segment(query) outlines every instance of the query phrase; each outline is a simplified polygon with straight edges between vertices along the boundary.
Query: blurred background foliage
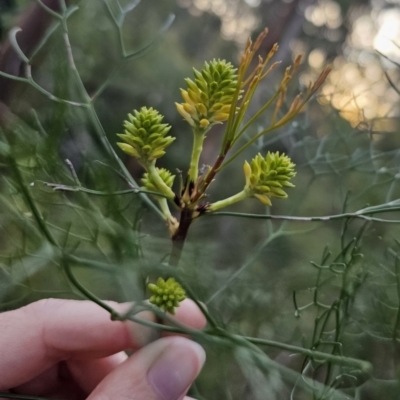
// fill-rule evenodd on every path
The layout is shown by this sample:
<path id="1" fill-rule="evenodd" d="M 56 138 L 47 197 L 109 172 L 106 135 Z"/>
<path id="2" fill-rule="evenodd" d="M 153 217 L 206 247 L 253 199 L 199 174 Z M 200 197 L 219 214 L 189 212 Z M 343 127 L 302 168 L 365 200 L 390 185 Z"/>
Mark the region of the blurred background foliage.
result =
<path id="1" fill-rule="evenodd" d="M 128 11 L 120 35 L 109 13 L 118 13 L 116 0 L 89 0 L 72 2 L 80 7 L 68 20 L 70 39 L 77 67 L 88 94 L 95 97 L 94 106 L 105 133 L 136 181 L 143 172 L 138 164 L 117 151 L 115 141 L 127 113 L 142 106 L 156 107 L 173 127 L 171 132 L 177 139 L 159 165 L 174 171 L 187 171 L 192 134 L 175 109 L 185 77 L 192 76 L 191 67 L 200 68 L 205 60 L 224 58 L 236 64 L 247 37 L 269 27 L 270 32 L 261 54 L 278 41 L 281 47 L 275 58 L 284 62 L 264 83 L 253 106 L 256 111 L 276 89 L 284 69 L 299 52 L 304 55 L 301 69 L 292 86 L 293 94 L 303 89 L 328 63 L 334 67 L 325 84 L 301 115 L 288 126 L 256 143 L 245 155 L 223 171 L 211 187 L 210 199 L 218 200 L 238 192 L 244 185 L 242 162 L 258 152 L 285 151 L 297 165 L 296 187 L 285 201 L 277 201 L 267 210 L 254 199 L 232 206 L 232 211 L 289 216 L 327 216 L 384 204 L 396 205 L 400 197 L 399 118 L 400 8 L 395 0 L 171 0 L 119 1 Z M 263 348 L 272 359 L 302 374 L 293 381 L 273 368 L 265 372 L 252 356 L 235 348 L 205 342 L 209 360 L 192 395 L 200 399 L 399 399 L 400 326 L 399 230 L 395 210 L 382 215 L 386 223 L 352 218 L 314 222 L 236 218 L 229 216 L 205 217 L 193 224 L 178 273 L 221 325 L 238 334 L 263 338 L 370 361 L 374 366 L 371 376 L 272 348 Z M 167 231 L 161 219 L 138 195 L 96 196 L 79 192 L 56 192 L 42 182 L 76 185 L 77 179 L 87 188 L 104 192 L 123 190 L 129 186 L 87 109 L 55 101 L 27 84 L 0 77 L 0 119 L 1 135 L 0 160 L 0 308 L 5 311 L 44 297 L 80 297 L 65 275 L 59 253 L 40 229 L 35 210 L 56 242 L 72 256 L 73 271 L 81 283 L 102 298 L 123 301 L 146 299 L 145 281 L 171 249 Z M 0 71 L 17 76 L 23 74 L 23 64 L 10 44 L 8 32 L 15 24 L 23 29 L 17 36 L 20 47 L 32 60 L 32 74 L 37 83 L 57 97 L 82 102 L 82 91 L 71 70 L 61 30 L 56 21 L 32 0 L 0 0 Z M 219 149 L 222 128 L 216 127 L 207 137 L 202 163 L 212 164 Z M 313 377 L 330 388 L 317 395 L 305 377 Z M 138 52 L 136 56 L 124 60 L 121 54 L 121 39 L 127 53 Z M 44 3 L 57 10 L 59 2 L 48 0 Z M 268 115 L 259 122 L 259 128 L 268 123 Z"/>

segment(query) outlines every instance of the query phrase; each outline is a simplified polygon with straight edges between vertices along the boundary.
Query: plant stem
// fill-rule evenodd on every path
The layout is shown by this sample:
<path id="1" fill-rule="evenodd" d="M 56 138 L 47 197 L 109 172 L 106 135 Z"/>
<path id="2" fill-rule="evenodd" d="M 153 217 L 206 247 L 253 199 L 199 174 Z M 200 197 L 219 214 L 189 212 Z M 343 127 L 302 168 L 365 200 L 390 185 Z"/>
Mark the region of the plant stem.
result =
<path id="1" fill-rule="evenodd" d="M 9 157 L 10 164 L 15 174 L 21 191 L 28 205 L 29 206 L 39 228 L 50 244 L 58 248 L 62 253 L 62 261 L 63 267 L 68 278 L 73 285 L 87 298 L 98 304 L 109 312 L 112 317 L 119 317 L 119 315 L 113 308 L 109 306 L 83 286 L 75 277 L 72 272 L 69 262 L 69 256 L 63 252 L 53 235 L 49 230 L 38 209 L 29 191 L 24 182 L 21 174 L 15 161 L 12 157 Z"/>
<path id="2" fill-rule="evenodd" d="M 242 190 L 242 191 L 230 197 L 220 201 L 213 203 L 209 206 L 209 211 L 215 211 L 222 208 L 226 207 L 242 200 L 243 200 L 248 197 L 248 193 L 244 190 Z"/>
<path id="3" fill-rule="evenodd" d="M 176 232 L 172 237 L 172 248 L 169 263 L 172 266 L 178 266 L 181 256 L 184 244 L 185 243 L 190 226 L 193 220 L 193 211 L 189 209 L 185 208 L 186 209 L 182 209 L 180 219 L 178 230 Z"/>
<path id="4" fill-rule="evenodd" d="M 173 326 L 163 325 L 159 323 L 137 318 L 128 314 L 125 318 L 121 318 L 121 320 L 127 319 L 145 326 L 163 331 L 190 335 L 191 337 L 196 338 L 208 339 L 213 338 L 220 338 L 225 342 L 229 342 L 233 341 L 237 343 L 241 346 L 249 347 L 251 343 L 251 349 L 261 351 L 253 345 L 266 346 L 291 352 L 295 354 L 300 354 L 320 362 L 325 361 L 349 367 L 358 368 L 364 372 L 370 373 L 372 369 L 372 365 L 367 361 L 362 360 L 349 357 L 335 355 L 284 343 L 272 340 L 244 336 L 232 334 L 225 330 L 220 328 L 202 331 L 188 328 L 179 324 L 174 320 L 165 315 L 164 318 Z"/>
<path id="5" fill-rule="evenodd" d="M 387 212 L 399 211 L 399 208 L 388 208 L 386 209 L 382 208 L 378 210 L 368 211 L 361 210 L 352 213 L 336 214 L 331 215 L 310 217 L 302 216 L 276 215 L 254 214 L 248 213 L 226 212 L 225 211 L 206 214 L 203 215 L 208 216 L 229 216 L 245 218 L 265 220 L 278 220 L 296 222 L 325 222 L 343 219 L 356 218 L 372 222 L 393 223 L 400 224 L 400 219 L 392 219 L 394 220 L 371 217 L 368 215 Z"/>
<path id="6" fill-rule="evenodd" d="M 95 110 L 94 106 L 91 102 L 88 108 L 89 116 L 93 125 L 98 136 L 101 144 L 104 150 L 110 154 L 118 165 L 121 170 L 123 175 L 126 179 L 132 186 L 136 187 L 138 186 L 136 182 L 132 177 L 128 170 L 122 161 L 118 156 L 108 139 L 105 131 L 101 123 Z M 160 211 L 150 199 L 144 194 L 140 194 L 142 201 L 148 205 L 154 211 L 160 216 L 162 217 L 162 213 Z"/>
<path id="7" fill-rule="evenodd" d="M 146 168 L 151 179 L 157 187 L 158 190 L 168 198 L 172 200 L 175 198 L 175 194 L 171 189 L 170 187 L 166 185 L 159 175 L 155 166 L 155 160 L 146 165 Z"/>
<path id="8" fill-rule="evenodd" d="M 193 220 L 193 211 L 189 209 L 183 209 L 181 212 L 179 227 L 175 234 L 172 237 L 172 249 L 169 262 L 170 266 L 178 266 L 185 241 L 191 224 Z M 216 161 L 211 169 L 208 173 L 191 200 L 194 204 L 200 198 L 214 178 L 225 158 L 226 154 L 230 147 L 230 143 L 226 143 L 224 154 L 218 156 Z M 196 180 L 198 176 L 198 164 L 204 138 L 204 133 L 201 137 L 195 131 L 195 140 L 192 155 L 189 173 L 190 180 L 189 180 L 188 185 Z M 201 140 L 201 142 L 197 144 L 198 151 L 196 152 L 196 140 Z"/>
<path id="9" fill-rule="evenodd" d="M 238 336 L 242 339 L 246 340 L 251 343 L 258 345 L 263 345 L 288 351 L 295 353 L 300 354 L 307 356 L 312 359 L 318 361 L 318 360 L 323 361 L 335 363 L 337 365 L 349 366 L 356 367 L 360 368 L 363 372 L 370 372 L 372 368 L 371 364 L 367 361 L 357 359 L 349 357 L 338 356 L 322 352 L 315 350 L 307 349 L 292 345 L 271 340 L 248 337 L 244 337 Z"/>
<path id="10" fill-rule="evenodd" d="M 159 204 L 161 210 L 164 216 L 170 235 L 174 235 L 177 230 L 179 226 L 177 219 L 171 214 L 168 204 L 167 200 L 164 198 L 158 198 L 157 200 Z"/>
<path id="11" fill-rule="evenodd" d="M 85 297 L 98 305 L 104 309 L 109 312 L 112 319 L 121 319 L 121 315 L 115 310 L 110 306 L 95 295 L 79 282 L 75 277 L 72 272 L 71 267 L 68 261 L 68 255 L 64 255 L 63 266 L 67 276 L 70 281 L 81 294 Z"/>
<path id="12" fill-rule="evenodd" d="M 129 194 L 138 194 L 142 193 L 155 196 L 162 197 L 166 197 L 165 195 L 159 192 L 144 190 L 145 189 L 135 188 L 129 189 L 110 192 L 104 191 L 100 191 L 87 188 L 80 186 L 72 186 L 61 184 L 46 182 L 42 181 L 38 181 L 51 188 L 55 191 L 80 192 L 87 193 L 91 195 L 100 196 L 119 196 Z"/>
<path id="13" fill-rule="evenodd" d="M 265 129 L 256 135 L 244 145 L 232 156 L 219 168 L 221 169 L 228 165 L 230 163 L 245 150 L 255 142 L 261 137 L 283 126 L 291 120 L 298 114 L 296 113 L 292 113 L 289 115 L 287 115 L 273 125 Z"/>
<path id="14" fill-rule="evenodd" d="M 31 210 L 33 216 L 40 229 L 48 241 L 54 246 L 58 246 L 56 241 L 49 230 L 39 210 L 36 205 L 34 200 L 30 192 L 23 179 L 22 175 L 14 158 L 11 155 L 8 159 L 12 170 L 16 177 L 17 182 L 22 193 Z"/>
<path id="15" fill-rule="evenodd" d="M 195 182 L 196 182 L 198 178 L 199 162 L 203 147 L 203 143 L 204 141 L 205 135 L 204 131 L 202 131 L 194 130 L 194 139 L 192 153 L 190 162 L 189 175 L 190 181 Z"/>
<path id="16" fill-rule="evenodd" d="M 84 85 L 81 77 L 75 63 L 71 44 L 69 38 L 69 34 L 66 14 L 64 12 L 62 21 L 63 35 L 70 67 L 78 86 L 81 95 L 85 100 L 85 104 L 87 108 L 90 119 L 95 129 L 97 135 L 104 150 L 112 155 L 112 156 L 121 169 L 123 174 L 132 185 L 137 186 L 136 183 L 120 158 L 119 158 L 108 139 L 105 131 L 100 121 L 90 97 Z M 141 199 L 160 216 L 163 217 L 161 212 L 149 198 L 144 194 L 140 194 Z"/>
<path id="17" fill-rule="evenodd" d="M 232 283 L 236 279 L 250 266 L 251 266 L 260 255 L 265 248 L 274 240 L 283 235 L 283 225 L 281 228 L 270 235 L 264 240 L 260 243 L 252 250 L 251 254 L 244 264 L 225 281 L 218 289 L 205 303 L 207 306 L 225 291 Z"/>
<path id="18" fill-rule="evenodd" d="M 399 259 L 396 255 L 395 264 L 396 284 L 397 290 L 397 294 L 399 303 L 399 307 L 397 311 L 396 319 L 393 331 L 393 335 L 392 336 L 394 341 L 396 341 L 397 335 L 397 331 L 399 327 L 400 323 L 400 288 L 399 263 Z"/>
<path id="19" fill-rule="evenodd" d="M 166 199 L 164 198 L 159 198 L 157 200 L 160 206 L 160 208 L 165 217 L 166 220 L 170 219 L 172 216 Z"/>
<path id="20" fill-rule="evenodd" d="M 250 126 L 268 109 L 279 95 L 280 94 L 280 90 L 278 90 L 264 105 L 261 109 L 254 114 L 238 133 L 235 137 L 233 142 L 235 143 Z"/>
<path id="21" fill-rule="evenodd" d="M 199 189 L 194 199 L 194 201 L 198 200 L 198 199 L 205 191 L 213 180 L 219 168 L 225 159 L 226 151 L 224 155 L 219 155 L 216 160 L 213 166 L 204 179 L 204 180 L 201 184 Z"/>

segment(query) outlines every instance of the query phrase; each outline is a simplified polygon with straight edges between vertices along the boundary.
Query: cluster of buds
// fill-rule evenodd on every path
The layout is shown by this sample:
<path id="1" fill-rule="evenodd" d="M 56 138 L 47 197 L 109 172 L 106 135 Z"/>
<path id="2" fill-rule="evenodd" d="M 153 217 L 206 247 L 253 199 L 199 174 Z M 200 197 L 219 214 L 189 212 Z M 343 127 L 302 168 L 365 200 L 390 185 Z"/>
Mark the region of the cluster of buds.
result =
<path id="1" fill-rule="evenodd" d="M 140 111 L 134 110 L 133 114 L 128 114 L 129 121 L 124 121 L 124 126 L 125 130 L 123 134 L 118 134 L 118 137 L 124 141 L 116 143 L 125 153 L 138 159 L 141 164 L 145 166 L 150 162 L 162 157 L 165 153 L 165 149 L 176 139 L 167 135 L 171 128 L 170 125 L 162 123 L 163 117 L 158 111 L 151 108 L 142 107 Z"/>
<path id="2" fill-rule="evenodd" d="M 167 198 L 171 199 L 175 196 L 172 189 L 175 177 L 171 172 L 164 168 L 159 168 L 149 165 L 148 170 L 143 176 L 141 180 L 142 184 L 142 189 L 152 192 L 155 194 L 159 193 L 166 197 L 157 196 L 153 196 L 159 204 L 162 213 L 166 222 L 171 235 L 175 232 L 179 225 L 177 220 L 171 213 L 168 205 Z"/>
<path id="3" fill-rule="evenodd" d="M 287 198 L 287 193 L 282 189 L 285 187 L 295 187 L 290 181 L 296 174 L 295 169 L 295 164 L 291 162 L 290 158 L 284 154 L 274 153 L 268 152 L 265 158 L 259 153 L 252 159 L 251 163 L 245 161 L 244 166 L 244 171 L 246 183 L 244 189 L 240 192 L 223 200 L 213 203 L 207 205 L 206 210 L 210 212 L 223 208 L 250 197 L 256 198 L 266 205 L 271 206 L 271 197 L 282 198 Z"/>
<path id="4" fill-rule="evenodd" d="M 228 119 L 232 105 L 234 96 L 238 83 L 236 71 L 232 64 L 223 60 L 213 60 L 205 64 L 201 71 L 194 69 L 194 81 L 189 78 L 185 79 L 188 87 L 187 90 L 180 89 L 184 102 L 182 103 L 176 103 L 177 110 L 186 121 L 194 128 L 201 131 L 207 131 L 213 124 L 222 122 Z"/>
<path id="5" fill-rule="evenodd" d="M 155 305 L 164 311 L 174 315 L 175 314 L 175 310 L 179 305 L 186 297 L 185 291 L 179 283 L 173 278 L 169 278 L 165 281 L 163 278 L 159 278 L 155 284 L 150 283 L 148 287 L 152 295 L 149 300 L 151 304 Z"/>
<path id="6" fill-rule="evenodd" d="M 164 168 L 156 168 L 157 175 L 159 176 L 164 183 L 164 184 L 170 188 L 172 188 L 175 177 L 171 172 Z M 143 187 L 143 189 L 150 191 L 156 192 L 158 191 L 158 187 L 156 182 L 154 182 L 154 178 L 152 178 L 152 175 L 147 172 L 143 175 L 143 176 L 141 180 Z"/>
<path id="7" fill-rule="evenodd" d="M 290 181 L 296 174 L 295 170 L 295 165 L 287 155 L 283 154 L 268 152 L 265 158 L 259 153 L 253 158 L 250 165 L 246 160 L 244 164 L 244 170 L 246 181 L 245 190 L 250 196 L 258 199 L 264 204 L 271 205 L 271 197 L 286 198 L 288 194 L 281 188 L 286 187 L 295 187 Z"/>

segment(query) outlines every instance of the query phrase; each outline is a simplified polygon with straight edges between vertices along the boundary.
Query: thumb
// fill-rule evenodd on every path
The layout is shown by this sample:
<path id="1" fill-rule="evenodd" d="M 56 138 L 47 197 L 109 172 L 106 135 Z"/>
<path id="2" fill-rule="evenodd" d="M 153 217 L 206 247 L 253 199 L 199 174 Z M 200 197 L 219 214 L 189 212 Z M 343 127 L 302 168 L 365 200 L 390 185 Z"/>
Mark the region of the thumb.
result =
<path id="1" fill-rule="evenodd" d="M 181 337 L 167 337 L 156 341 L 141 349 L 111 372 L 94 390 L 87 400 L 103 400 L 107 399 L 120 400 L 181 400 L 200 371 L 205 359 L 205 353 L 202 347 L 191 340 Z"/>

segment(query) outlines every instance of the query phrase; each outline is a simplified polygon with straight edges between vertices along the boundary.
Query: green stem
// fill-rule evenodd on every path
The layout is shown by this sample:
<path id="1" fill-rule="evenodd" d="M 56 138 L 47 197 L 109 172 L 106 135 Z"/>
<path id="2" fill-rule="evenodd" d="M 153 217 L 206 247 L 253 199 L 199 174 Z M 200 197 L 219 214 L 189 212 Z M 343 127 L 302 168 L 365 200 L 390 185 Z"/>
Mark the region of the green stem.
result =
<path id="1" fill-rule="evenodd" d="M 400 207 L 388 207 L 387 209 L 383 208 L 365 211 L 365 209 L 350 213 L 337 214 L 313 217 L 299 216 L 277 215 L 254 214 L 248 213 L 226 212 L 220 212 L 205 214 L 207 216 L 230 216 L 253 219 L 278 220 L 296 222 L 325 222 L 343 219 L 357 218 L 372 222 L 395 223 L 400 223 L 400 219 L 393 220 L 370 217 L 370 215 L 381 213 L 399 211 Z"/>
<path id="2" fill-rule="evenodd" d="M 57 19 L 61 20 L 63 18 L 61 14 L 58 13 L 43 3 L 42 0 L 36 0 L 36 1 L 39 5 L 41 7 L 47 12 Z"/>
<path id="3" fill-rule="evenodd" d="M 206 306 L 207 306 L 223 293 L 227 288 L 231 286 L 232 282 L 238 278 L 243 272 L 253 264 L 264 250 L 270 243 L 284 234 L 283 227 L 284 222 L 280 229 L 276 231 L 270 235 L 263 241 L 253 249 L 249 257 L 243 265 L 227 279 L 224 282 L 213 295 L 211 295 L 209 299 L 205 302 Z"/>
<path id="4" fill-rule="evenodd" d="M 146 168 L 151 179 L 154 184 L 156 185 L 157 189 L 169 199 L 173 200 L 175 198 L 175 194 L 171 189 L 170 187 L 166 185 L 159 175 L 155 166 L 156 161 L 154 160 L 147 164 Z"/>
<path id="5" fill-rule="evenodd" d="M 23 179 L 22 175 L 14 158 L 10 156 L 9 161 L 11 168 L 15 175 L 20 189 L 27 203 L 31 210 L 33 216 L 40 229 L 43 233 L 48 241 L 55 246 L 59 246 L 49 230 L 28 188 Z"/>
<path id="6" fill-rule="evenodd" d="M 399 265 L 399 259 L 396 255 L 395 264 L 396 283 L 397 289 L 397 294 L 399 303 L 399 307 L 397 311 L 396 319 L 393 331 L 393 335 L 392 336 L 394 341 L 396 341 L 397 333 L 400 323 L 400 286 Z"/>
<path id="7" fill-rule="evenodd" d="M 62 184 L 52 183 L 41 181 L 37 182 L 41 182 L 48 187 L 53 188 L 54 192 L 55 191 L 82 192 L 97 196 L 118 196 L 128 194 L 144 194 L 156 196 L 161 197 L 166 197 L 165 195 L 159 192 L 144 190 L 145 189 L 135 188 L 129 189 L 116 191 L 112 192 L 100 191 L 87 188 L 80 186 L 71 186 Z"/>
<path id="8" fill-rule="evenodd" d="M 109 305 L 103 301 L 90 291 L 78 281 L 72 272 L 71 267 L 68 261 L 68 255 L 64 255 L 63 265 L 65 272 L 67 276 L 70 281 L 81 294 L 89 300 L 90 300 L 109 312 L 112 319 L 121 319 L 121 315 Z"/>
<path id="9" fill-rule="evenodd" d="M 269 108 L 276 99 L 280 93 L 279 89 L 264 105 L 256 114 L 252 116 L 249 120 L 234 138 L 233 143 L 235 143 L 250 126 Z"/>
<path id="10" fill-rule="evenodd" d="M 247 70 L 247 66 L 243 68 L 243 64 L 239 68 L 237 80 L 238 83 L 232 100 L 232 105 L 230 109 L 229 117 L 226 126 L 226 128 L 222 143 L 221 148 L 219 155 L 225 157 L 226 153 L 226 149 L 230 147 L 236 131 L 233 128 L 235 123 L 237 106 L 240 97 L 242 84 L 245 75 Z"/>
<path id="11" fill-rule="evenodd" d="M 371 364 L 367 361 L 362 360 L 349 357 L 339 356 L 334 355 L 322 352 L 315 350 L 307 349 L 292 345 L 284 343 L 271 340 L 248 337 L 241 337 L 237 335 L 239 337 L 243 340 L 246 340 L 251 343 L 261 346 L 263 345 L 284 350 L 295 353 L 304 355 L 314 360 L 316 360 L 334 363 L 337 365 L 349 366 L 359 368 L 364 372 L 370 372 L 372 368 Z"/>
<path id="12" fill-rule="evenodd" d="M 164 198 L 159 198 L 157 200 L 160 206 L 162 212 L 165 217 L 166 220 L 168 220 L 172 218 L 172 215 L 169 208 L 167 200 Z"/>
<path id="13" fill-rule="evenodd" d="M 15 174 L 21 190 L 41 231 L 49 242 L 54 246 L 60 248 L 56 240 L 48 229 L 46 224 L 41 215 L 29 191 L 23 181 L 22 176 L 14 159 L 10 156 L 10 164 Z M 67 276 L 72 284 L 86 297 L 105 309 L 114 317 L 119 317 L 119 315 L 113 308 L 109 306 L 92 293 L 81 284 L 78 281 L 73 274 L 69 264 L 68 255 L 63 254 L 63 266 Z"/>
<path id="14" fill-rule="evenodd" d="M 108 139 L 105 131 L 99 119 L 94 107 L 93 103 L 91 103 L 88 108 L 89 116 L 94 126 L 96 134 L 98 135 L 100 142 L 104 149 L 106 151 L 110 154 L 118 165 L 121 170 L 123 175 L 129 183 L 129 184 L 137 188 L 138 184 L 132 177 L 128 170 L 122 161 L 118 156 Z M 141 192 L 140 196 L 143 202 L 145 203 L 152 209 L 160 216 L 163 217 L 161 212 L 156 206 L 149 198 L 146 194 L 142 193 Z"/>
<path id="15" fill-rule="evenodd" d="M 145 326 L 163 331 L 190 335 L 194 338 L 200 338 L 204 340 L 211 337 L 219 338 L 225 341 L 233 340 L 237 342 L 242 346 L 248 346 L 249 344 L 261 346 L 266 346 L 291 352 L 295 354 L 300 354 L 308 357 L 314 360 L 330 362 L 341 365 L 360 369 L 365 372 L 370 373 L 372 369 L 372 365 L 367 361 L 343 356 L 339 356 L 314 350 L 304 348 L 280 342 L 272 340 L 249 337 L 232 334 L 225 330 L 220 328 L 203 331 L 188 328 L 181 325 L 167 315 L 161 315 L 173 326 L 163 325 L 159 323 L 137 318 L 133 316 L 127 315 L 122 320 L 127 319 Z M 253 347 L 254 351 L 257 348 Z"/>
<path id="16" fill-rule="evenodd" d="M 105 151 L 112 155 L 112 156 L 122 170 L 122 172 L 129 182 L 134 186 L 138 186 L 120 158 L 119 158 L 108 139 L 105 131 L 100 121 L 90 97 L 86 89 L 75 63 L 71 44 L 69 38 L 69 34 L 66 16 L 64 12 L 62 21 L 63 35 L 70 67 L 78 86 L 81 95 L 85 100 L 85 104 L 87 108 L 90 119 Z M 161 216 L 163 217 L 159 210 L 145 194 L 140 194 L 141 199 L 151 208 Z"/>
<path id="17" fill-rule="evenodd" d="M 189 175 L 190 181 L 194 182 L 197 181 L 198 176 L 199 164 L 200 157 L 202 152 L 205 135 L 204 131 L 196 131 L 195 129 L 194 134 L 194 139 L 192 153 L 190 163 Z"/>
<path id="18" fill-rule="evenodd" d="M 244 145 L 230 158 L 223 164 L 221 166 L 219 169 L 220 170 L 225 167 L 230 163 L 245 150 L 255 142 L 261 137 L 283 126 L 291 120 L 297 115 L 297 113 L 293 113 L 290 115 L 288 115 L 283 118 L 279 121 L 273 125 L 265 129 L 256 135 Z"/>
<path id="19" fill-rule="evenodd" d="M 242 191 L 230 197 L 220 201 L 213 203 L 209 206 L 209 211 L 215 211 L 222 208 L 229 206 L 235 203 L 245 199 L 249 196 L 247 192 L 243 189 Z"/>

